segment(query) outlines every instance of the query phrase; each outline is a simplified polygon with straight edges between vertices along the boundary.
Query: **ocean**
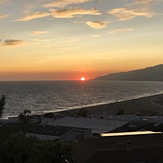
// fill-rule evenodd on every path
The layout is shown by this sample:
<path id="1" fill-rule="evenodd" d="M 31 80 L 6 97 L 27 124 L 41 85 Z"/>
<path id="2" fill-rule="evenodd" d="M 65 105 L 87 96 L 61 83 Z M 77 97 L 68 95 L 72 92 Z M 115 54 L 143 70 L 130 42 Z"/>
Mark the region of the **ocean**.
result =
<path id="1" fill-rule="evenodd" d="M 31 110 L 33 114 L 37 113 L 41 113 L 54 111 L 65 110 L 69 110 L 75 108 L 80 108 L 86 106 L 90 106 L 102 104 L 105 104 L 132 99 L 163 93 L 163 82 L 142 82 L 122 81 L 124 82 L 116 81 L 83 81 L 85 82 L 77 81 L 10 81 L 6 82 L 1 80 L 0 85 L 0 96 L 5 94 L 6 98 L 6 103 L 5 108 L 3 113 L 3 117 L 14 116 L 18 115 L 26 109 Z"/>

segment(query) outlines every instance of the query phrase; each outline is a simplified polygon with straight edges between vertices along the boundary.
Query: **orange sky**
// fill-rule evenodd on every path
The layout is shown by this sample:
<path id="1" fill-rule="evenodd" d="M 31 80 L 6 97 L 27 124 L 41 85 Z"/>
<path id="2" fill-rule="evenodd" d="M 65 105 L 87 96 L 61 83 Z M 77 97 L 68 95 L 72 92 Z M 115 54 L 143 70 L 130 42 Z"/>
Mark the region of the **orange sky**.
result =
<path id="1" fill-rule="evenodd" d="M 126 71 L 138 69 L 163 63 L 163 48 L 162 44 L 163 40 L 163 14 L 162 12 L 163 4 L 162 0 L 124 0 L 120 1 L 108 0 L 73 0 L 69 1 L 61 0 L 60 1 L 54 0 L 35 0 L 23 1 L 1 0 L 0 5 L 0 55 L 1 59 L 0 70 L 0 80 L 77 80 L 84 76 L 89 79 L 110 73 Z"/>

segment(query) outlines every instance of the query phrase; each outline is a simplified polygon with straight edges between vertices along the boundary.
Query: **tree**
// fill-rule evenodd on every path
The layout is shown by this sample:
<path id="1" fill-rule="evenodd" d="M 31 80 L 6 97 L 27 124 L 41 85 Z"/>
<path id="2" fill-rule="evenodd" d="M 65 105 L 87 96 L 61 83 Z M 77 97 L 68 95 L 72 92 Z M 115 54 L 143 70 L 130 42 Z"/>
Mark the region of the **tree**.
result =
<path id="1" fill-rule="evenodd" d="M 88 111 L 86 109 L 82 108 L 80 109 L 79 110 L 79 115 L 83 117 L 87 117 L 87 115 Z"/>
<path id="2" fill-rule="evenodd" d="M 118 115 L 125 115 L 125 111 L 122 109 L 118 110 L 119 111 L 115 114 Z"/>
<path id="3" fill-rule="evenodd" d="M 0 116 L 1 118 L 4 108 L 6 99 L 4 94 L 3 96 L 2 94 L 0 101 Z"/>
<path id="4" fill-rule="evenodd" d="M 25 134 L 25 131 L 28 126 L 31 122 L 30 119 L 31 111 L 27 109 L 22 112 L 24 113 L 20 113 L 19 116 L 20 125 L 22 129 L 24 134 Z"/>
<path id="5" fill-rule="evenodd" d="M 72 159 L 73 149 L 72 145 L 68 144 L 63 144 L 58 142 L 52 141 L 42 141 L 32 137 L 26 137 L 17 133 L 13 133 L 7 132 L 9 133 L 0 132 L 0 162 L 7 163 L 65 163 L 67 162 L 72 163 L 73 161 Z"/>
<path id="6" fill-rule="evenodd" d="M 26 116 L 31 116 L 31 111 L 27 109 L 25 110 L 24 110 L 23 114 Z"/>

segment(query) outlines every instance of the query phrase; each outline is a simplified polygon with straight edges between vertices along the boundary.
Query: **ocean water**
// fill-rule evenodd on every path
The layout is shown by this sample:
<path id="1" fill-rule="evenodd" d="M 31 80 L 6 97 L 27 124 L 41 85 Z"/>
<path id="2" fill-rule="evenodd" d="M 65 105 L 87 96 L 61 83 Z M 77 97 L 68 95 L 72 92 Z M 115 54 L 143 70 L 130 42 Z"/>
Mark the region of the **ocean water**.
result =
<path id="1" fill-rule="evenodd" d="M 119 101 L 123 101 L 131 99 L 153 95 L 163 93 L 163 82 L 129 82 L 123 81 L 125 82 L 116 81 L 118 82 L 112 81 L 87 81 L 83 82 L 79 81 L 26 81 L 20 82 L 17 81 L 13 82 L 0 82 L 0 95 L 6 95 L 6 103 L 4 113 L 2 117 L 19 115 L 23 110 L 28 109 L 32 111 L 32 113 L 40 113 L 53 111 L 64 110 L 70 110 L 70 109 L 101 104 L 105 104 Z"/>

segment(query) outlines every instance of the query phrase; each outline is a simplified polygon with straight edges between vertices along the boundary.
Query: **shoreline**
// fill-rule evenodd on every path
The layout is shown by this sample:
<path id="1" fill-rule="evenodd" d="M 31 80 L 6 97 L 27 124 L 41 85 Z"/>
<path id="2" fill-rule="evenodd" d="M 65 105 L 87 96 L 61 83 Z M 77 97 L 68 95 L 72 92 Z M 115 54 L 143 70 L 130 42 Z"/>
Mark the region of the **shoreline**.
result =
<path id="1" fill-rule="evenodd" d="M 103 115 L 107 114 L 114 115 L 120 110 L 122 110 L 126 113 L 125 114 L 144 115 L 148 115 L 146 116 L 153 115 L 163 115 L 163 105 L 158 104 L 160 103 L 154 102 L 161 97 L 162 97 L 163 100 L 163 93 L 158 93 L 160 94 L 151 95 L 143 97 L 140 97 L 123 101 L 120 101 L 111 103 L 95 105 L 79 107 L 78 108 L 74 108 L 67 110 L 68 109 L 59 110 L 53 111 L 55 110 L 49 111 L 51 110 L 44 112 L 37 112 L 31 114 L 34 115 L 42 115 L 50 113 L 59 113 L 67 115 L 73 115 L 78 114 L 80 109 L 84 109 L 87 110 L 88 114 L 88 116 L 91 115 Z M 16 116 L 8 116 L 8 118 L 11 117 L 18 117 L 18 115 Z"/>
<path id="2" fill-rule="evenodd" d="M 88 111 L 88 115 L 95 114 L 115 114 L 120 110 L 125 110 L 123 111 L 127 113 L 125 114 L 132 114 L 149 115 L 163 115 L 163 105 L 159 105 L 152 100 L 159 98 L 160 96 L 163 97 L 163 93 L 161 93 L 159 94 L 144 97 L 136 98 L 137 99 L 132 99 L 125 101 L 121 101 L 113 103 L 96 105 L 94 106 L 88 106 L 74 109 L 70 110 L 58 111 L 58 113 L 66 112 L 70 112 L 70 113 L 74 114 L 78 113 L 80 109 L 85 109 Z"/>

